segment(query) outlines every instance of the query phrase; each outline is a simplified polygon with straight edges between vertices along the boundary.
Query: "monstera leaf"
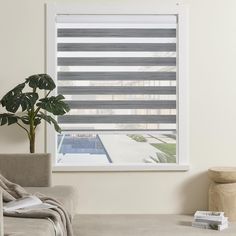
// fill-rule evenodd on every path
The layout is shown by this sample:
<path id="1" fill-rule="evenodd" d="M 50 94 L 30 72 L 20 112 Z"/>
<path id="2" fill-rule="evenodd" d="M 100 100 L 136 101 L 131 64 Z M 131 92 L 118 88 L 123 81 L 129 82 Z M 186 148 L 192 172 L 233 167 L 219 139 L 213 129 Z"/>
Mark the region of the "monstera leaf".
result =
<path id="1" fill-rule="evenodd" d="M 53 80 L 49 75 L 45 74 L 38 74 L 30 76 L 26 79 L 26 83 L 28 83 L 29 87 L 33 88 L 34 89 L 48 90 L 52 91 L 56 86 Z"/>
<path id="2" fill-rule="evenodd" d="M 43 114 L 45 113 L 39 112 L 41 113 L 37 115 L 38 120 L 39 119 L 42 119 L 49 123 L 49 124 L 53 124 L 55 129 L 58 133 L 61 133 L 61 129 L 58 124 L 57 121 L 50 116 L 48 115 Z"/>
<path id="3" fill-rule="evenodd" d="M 39 100 L 40 102 L 36 104 L 38 107 L 43 109 L 53 114 L 54 115 L 63 115 L 69 111 L 70 109 L 68 105 L 68 104 L 61 100 L 64 100 L 64 96 L 60 95 L 57 96 L 52 96 L 48 98 L 44 98 Z"/>
<path id="4" fill-rule="evenodd" d="M 38 98 L 38 94 L 33 92 L 23 93 L 22 90 L 24 89 L 25 85 L 25 83 L 22 83 L 10 91 L 2 98 L 1 103 L 3 107 L 5 107 L 8 112 L 10 112 L 15 113 L 21 106 L 22 110 L 22 111 L 29 110 L 36 102 Z"/>
<path id="5" fill-rule="evenodd" d="M 18 119 L 18 117 L 13 114 L 9 113 L 2 113 L 4 114 L 0 114 L 0 126 L 6 125 L 4 124 L 11 125 L 17 123 Z"/>
<path id="6" fill-rule="evenodd" d="M 17 111 L 20 105 L 19 103 L 18 105 L 18 100 L 22 94 L 22 90 L 24 89 L 25 85 L 25 83 L 21 83 L 11 90 L 1 99 L 1 103 L 3 107 L 6 107 L 6 110 L 13 113 Z"/>

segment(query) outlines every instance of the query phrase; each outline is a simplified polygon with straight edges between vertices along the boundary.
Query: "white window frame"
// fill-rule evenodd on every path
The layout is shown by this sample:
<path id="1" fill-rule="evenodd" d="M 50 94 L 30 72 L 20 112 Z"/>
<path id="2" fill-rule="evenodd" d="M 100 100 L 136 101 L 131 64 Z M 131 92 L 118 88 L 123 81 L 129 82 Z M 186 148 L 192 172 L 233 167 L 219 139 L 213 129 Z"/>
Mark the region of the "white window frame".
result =
<path id="1" fill-rule="evenodd" d="M 55 78 L 55 82 L 57 85 L 56 56 L 56 16 L 59 14 L 100 15 L 112 14 L 116 15 L 131 15 L 174 14 L 178 15 L 178 43 L 177 47 L 178 53 L 177 61 L 178 67 L 177 80 L 178 78 L 177 103 L 178 112 L 177 117 L 177 129 L 178 141 L 176 146 L 178 154 L 178 163 L 168 163 L 152 164 L 148 163 L 132 164 L 113 164 L 111 163 L 106 165 L 70 166 L 56 166 L 57 145 L 56 140 L 56 133 L 52 126 L 46 124 L 46 152 L 51 153 L 53 158 L 53 171 L 132 171 L 187 171 L 189 168 L 189 154 L 188 149 L 189 145 L 188 124 L 189 119 L 188 116 L 188 99 L 189 101 L 188 92 L 188 12 L 187 7 L 180 4 L 164 5 L 156 9 L 151 6 L 142 7 L 142 12 L 128 9 L 118 9 L 114 10 L 102 9 L 96 9 L 91 6 L 85 9 L 80 6 L 82 5 L 74 4 L 63 4 L 49 3 L 47 6 L 47 11 L 46 18 L 47 16 L 46 45 L 46 72 L 53 78 Z"/>

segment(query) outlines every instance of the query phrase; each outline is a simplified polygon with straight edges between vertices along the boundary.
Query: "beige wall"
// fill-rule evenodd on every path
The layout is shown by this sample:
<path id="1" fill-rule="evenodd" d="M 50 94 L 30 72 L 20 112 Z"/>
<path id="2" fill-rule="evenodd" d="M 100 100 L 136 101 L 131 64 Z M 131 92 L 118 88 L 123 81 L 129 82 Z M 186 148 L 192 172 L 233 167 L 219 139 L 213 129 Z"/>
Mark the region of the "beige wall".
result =
<path id="1" fill-rule="evenodd" d="M 189 11 L 190 15 L 189 22 L 190 27 L 189 38 L 190 49 L 189 53 L 190 107 L 190 159 L 191 167 L 190 171 L 179 173 L 175 172 L 103 173 L 54 173 L 54 184 L 72 184 L 79 188 L 79 213 L 178 213 L 182 212 L 189 213 L 197 209 L 205 209 L 207 205 L 207 194 L 208 182 L 206 172 L 208 167 L 216 165 L 236 165 L 236 154 L 235 150 L 236 144 L 236 60 L 236 0 L 186 0 L 182 2 L 189 4 Z M 11 88 L 28 75 L 45 71 L 45 0 L 0 0 L 0 97 Z M 169 0 L 79 0 L 75 2 L 81 3 L 81 8 L 92 13 L 104 12 L 109 13 L 115 12 L 126 13 L 141 13 L 146 9 L 145 13 L 154 13 L 160 2 L 170 2 L 174 4 L 177 1 Z M 27 140 L 21 131 L 16 127 L 5 127 L 0 129 L 0 152 L 28 152 Z M 37 135 L 37 152 L 43 152 L 45 147 L 44 137 L 45 133 L 43 127 Z M 59 2 L 69 2 L 65 0 Z"/>

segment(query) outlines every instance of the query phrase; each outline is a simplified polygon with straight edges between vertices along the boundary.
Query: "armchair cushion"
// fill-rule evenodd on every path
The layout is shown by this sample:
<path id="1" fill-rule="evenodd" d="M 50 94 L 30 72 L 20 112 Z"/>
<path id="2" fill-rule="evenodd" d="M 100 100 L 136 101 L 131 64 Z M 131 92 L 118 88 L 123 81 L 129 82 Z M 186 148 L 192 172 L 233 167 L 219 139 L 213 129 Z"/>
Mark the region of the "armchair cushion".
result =
<path id="1" fill-rule="evenodd" d="M 4 232 L 8 235 L 14 234 L 18 235 L 27 236 L 51 236 L 55 235 L 53 223 L 47 219 L 20 218 L 16 217 L 4 217 Z M 76 208 L 77 200 L 77 196 L 76 189 L 70 186 L 56 186 L 52 187 L 26 187 L 25 190 L 32 194 L 38 192 L 54 198 L 61 202 L 65 207 L 72 217 L 74 216 Z"/>
<path id="2" fill-rule="evenodd" d="M 76 189 L 74 187 L 70 186 L 61 186 L 57 185 L 59 186 L 47 187 L 25 187 L 26 191 L 33 194 L 37 192 L 41 193 L 47 196 L 55 198 L 57 200 L 62 203 L 65 208 L 72 217 L 74 216 L 76 212 L 77 202 L 78 198 Z"/>

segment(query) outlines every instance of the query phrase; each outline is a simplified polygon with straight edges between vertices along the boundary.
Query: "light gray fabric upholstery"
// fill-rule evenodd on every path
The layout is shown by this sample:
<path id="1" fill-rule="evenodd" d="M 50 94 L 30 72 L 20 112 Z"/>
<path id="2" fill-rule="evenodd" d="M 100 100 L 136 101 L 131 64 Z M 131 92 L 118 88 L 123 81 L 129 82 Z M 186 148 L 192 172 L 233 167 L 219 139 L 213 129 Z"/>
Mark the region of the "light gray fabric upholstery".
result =
<path id="1" fill-rule="evenodd" d="M 77 200 L 78 199 L 76 190 L 70 186 L 57 186 L 51 187 L 51 178 L 52 174 L 51 165 L 51 160 L 50 155 L 46 154 L 0 154 L 0 172 L 7 178 L 11 181 L 21 185 L 25 187 L 28 192 L 33 193 L 39 192 L 43 194 L 56 199 L 62 203 L 70 214 L 74 216 L 76 210 Z M 46 219 L 39 219 L 8 217 L 4 217 L 4 231 L 5 235 L 30 236 L 54 236 L 55 234 L 53 224 L 52 222 Z M 0 201 L 0 214 L 1 212 L 1 205 L 2 201 Z M 0 226 L 2 222 L 3 222 L 0 218 Z"/>
<path id="2" fill-rule="evenodd" d="M 2 210 L 3 205 L 2 194 L 1 187 L 0 189 L 0 236 L 3 236 L 3 208 Z"/>
<path id="3" fill-rule="evenodd" d="M 17 218 L 13 217 L 4 217 L 4 232 L 8 235 L 14 234 L 14 233 L 18 236 L 55 236 L 54 230 L 53 223 L 46 219 Z M 77 200 L 77 194 L 76 189 L 71 186 L 55 186 L 53 187 L 25 187 L 26 191 L 33 194 L 34 193 L 39 192 L 46 195 L 54 198 L 59 201 L 64 205 L 66 210 L 74 216 L 76 208 Z"/>
<path id="4" fill-rule="evenodd" d="M 27 211 L 20 212 L 10 211 L 4 212 L 4 216 L 11 217 L 29 218 L 44 219 L 50 219 L 53 223 L 55 227 L 56 236 L 73 236 L 73 233 L 71 221 L 71 216 L 62 204 L 56 199 L 52 197 L 47 196 L 40 193 L 35 193 L 34 197 L 35 196 L 39 198 L 43 203 L 52 205 L 57 208 L 51 209 L 35 209 Z M 0 175 L 0 187 L 2 187 L 3 193 L 3 203 L 21 199 L 30 195 L 24 188 L 18 185 L 7 180 L 4 176 Z"/>
<path id="5" fill-rule="evenodd" d="M 33 194 L 34 193 L 39 192 L 45 195 L 53 198 L 57 200 L 62 203 L 62 204 L 65 208 L 71 215 L 73 217 L 75 213 L 77 205 L 77 201 L 78 197 L 77 196 L 77 192 L 75 188 L 71 186 L 55 186 L 51 187 L 25 187 L 26 191 Z"/>
<path id="6" fill-rule="evenodd" d="M 0 154 L 0 173 L 5 177 L 11 181 L 25 187 L 31 186 L 32 187 L 46 187 L 51 186 L 51 177 L 52 165 L 51 161 L 50 154 Z"/>
<path id="7" fill-rule="evenodd" d="M 24 219 L 26 218 L 8 217 L 4 217 L 4 231 L 6 235 L 13 236 L 55 236 L 54 227 L 51 221 L 50 221 L 46 219 L 34 219 L 30 218 Z"/>

